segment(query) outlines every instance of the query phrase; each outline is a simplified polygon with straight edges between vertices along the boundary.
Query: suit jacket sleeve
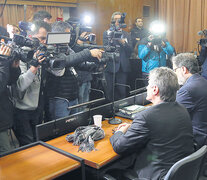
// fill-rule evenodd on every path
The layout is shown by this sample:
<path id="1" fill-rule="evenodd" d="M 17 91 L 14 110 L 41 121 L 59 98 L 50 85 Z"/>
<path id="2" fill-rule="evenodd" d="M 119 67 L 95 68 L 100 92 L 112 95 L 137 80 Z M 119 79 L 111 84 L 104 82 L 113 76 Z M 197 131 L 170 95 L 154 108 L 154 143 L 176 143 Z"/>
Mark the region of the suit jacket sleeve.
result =
<path id="1" fill-rule="evenodd" d="M 9 79 L 9 61 L 6 59 L 2 59 L 4 58 L 0 59 L 0 95 L 4 90 L 5 92 L 5 89 L 8 83 Z"/>
<path id="2" fill-rule="evenodd" d="M 202 46 L 200 54 L 198 60 L 199 60 L 199 64 L 202 65 L 207 57 L 207 47 L 203 46 Z"/>
<path id="3" fill-rule="evenodd" d="M 104 31 L 103 36 L 103 44 L 104 46 L 108 45 L 107 32 L 108 31 Z"/>
<path id="4" fill-rule="evenodd" d="M 173 55 L 174 51 L 174 49 L 170 44 L 169 42 L 166 42 L 166 47 L 162 48 L 165 53 L 169 55 Z"/>
<path id="5" fill-rule="evenodd" d="M 143 147 L 147 142 L 149 138 L 149 130 L 145 121 L 144 116 L 140 115 L 141 113 L 136 116 L 136 117 L 133 121 L 132 125 L 131 126 L 124 135 L 121 131 L 119 131 L 114 134 L 110 139 L 110 141 L 115 152 L 119 154 L 125 153 L 126 152 L 135 151 L 138 149 Z"/>
<path id="6" fill-rule="evenodd" d="M 188 91 L 187 90 L 183 90 L 181 88 L 177 93 L 176 100 L 178 103 L 183 104 L 188 111 L 190 113 L 195 107 L 195 103 L 192 103 L 193 101 L 192 97 Z"/>
<path id="7" fill-rule="evenodd" d="M 145 59 L 150 52 L 151 51 L 150 47 L 144 44 L 142 44 L 138 46 L 138 50 L 139 58 L 145 60 Z"/>
<path id="8" fill-rule="evenodd" d="M 126 32 L 124 32 L 124 35 L 127 40 L 127 41 L 123 46 L 121 43 L 121 45 L 126 53 L 128 58 L 129 56 L 130 58 L 130 56 L 132 52 L 132 43 L 131 36 Z"/>

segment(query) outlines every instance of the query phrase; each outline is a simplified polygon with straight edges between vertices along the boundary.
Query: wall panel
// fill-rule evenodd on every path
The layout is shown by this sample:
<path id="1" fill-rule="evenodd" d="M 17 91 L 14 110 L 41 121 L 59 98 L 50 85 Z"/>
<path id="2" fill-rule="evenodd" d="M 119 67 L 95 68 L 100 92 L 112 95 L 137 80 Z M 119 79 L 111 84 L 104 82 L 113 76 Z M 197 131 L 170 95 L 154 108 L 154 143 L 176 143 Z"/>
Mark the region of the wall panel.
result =
<path id="1" fill-rule="evenodd" d="M 150 6 L 150 16 L 146 18 L 144 18 L 145 26 L 149 27 L 148 26 L 149 24 L 155 16 L 155 0 L 78 0 L 79 5 L 78 6 L 79 12 L 81 15 L 84 11 L 89 10 L 93 7 L 93 14 L 95 14 L 95 18 L 96 20 L 94 26 L 96 31 L 97 37 L 97 41 L 99 44 L 102 43 L 102 35 L 104 31 L 104 30 L 108 29 L 110 25 L 110 21 L 112 13 L 116 11 L 125 12 L 127 13 L 126 20 L 127 27 L 126 30 L 129 31 L 133 26 L 134 20 L 138 17 L 142 17 L 143 6 Z M 95 9 L 94 11 L 94 7 L 95 5 Z"/>
<path id="2" fill-rule="evenodd" d="M 57 0 L 59 1 L 55 0 L 7 0 L 7 4 L 18 5 L 31 5 L 48 6 L 61 6 L 72 7 L 76 7 L 77 5 L 77 0 Z M 0 4 L 4 4 L 5 0 L 0 0 Z"/>

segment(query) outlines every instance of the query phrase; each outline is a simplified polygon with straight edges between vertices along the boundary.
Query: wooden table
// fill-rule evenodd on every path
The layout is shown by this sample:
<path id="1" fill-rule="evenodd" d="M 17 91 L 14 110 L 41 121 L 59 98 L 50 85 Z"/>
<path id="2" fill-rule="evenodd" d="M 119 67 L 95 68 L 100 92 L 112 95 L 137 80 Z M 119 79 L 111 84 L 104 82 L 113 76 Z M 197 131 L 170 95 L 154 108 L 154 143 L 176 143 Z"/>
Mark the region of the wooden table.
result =
<path id="1" fill-rule="evenodd" d="M 49 141 L 47 141 L 47 143 L 64 151 L 68 152 L 77 156 L 84 159 L 85 160 L 85 164 L 89 166 L 94 168 L 99 169 L 103 166 L 110 162 L 111 162 L 118 158 L 120 156 L 116 153 L 115 153 L 109 140 L 112 135 L 112 129 L 113 129 L 119 125 L 112 125 L 108 123 L 108 120 L 106 120 L 102 122 L 102 127 L 105 133 L 105 138 L 101 140 L 97 141 L 95 141 L 95 147 L 97 150 L 98 151 L 84 152 L 78 151 L 79 146 L 76 146 L 72 145 L 72 143 L 67 142 L 66 137 L 68 135 L 64 135 L 62 136 Z M 131 120 L 127 120 L 122 118 L 122 121 L 125 122 L 132 122 Z"/>
<path id="2" fill-rule="evenodd" d="M 27 179 L 31 180 L 50 179 L 57 177 L 80 167 L 80 162 L 74 160 L 61 154 L 49 149 L 48 148 L 41 145 L 37 145 L 17 152 L 0 158 L 0 180 L 27 180 Z"/>

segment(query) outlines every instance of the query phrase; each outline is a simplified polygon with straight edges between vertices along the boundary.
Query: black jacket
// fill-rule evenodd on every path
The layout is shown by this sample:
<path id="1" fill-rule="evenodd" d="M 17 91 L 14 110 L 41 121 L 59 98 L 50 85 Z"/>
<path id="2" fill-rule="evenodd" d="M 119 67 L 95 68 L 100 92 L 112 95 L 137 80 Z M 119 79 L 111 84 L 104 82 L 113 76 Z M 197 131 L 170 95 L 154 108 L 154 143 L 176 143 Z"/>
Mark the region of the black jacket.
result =
<path id="1" fill-rule="evenodd" d="M 71 71 L 71 67 L 80 65 L 82 63 L 91 58 L 91 54 L 89 50 L 87 49 L 84 50 L 78 53 L 73 53 L 66 57 L 66 65 L 65 72 L 63 76 L 56 76 L 50 73 L 47 74 L 46 85 L 46 96 L 49 98 L 59 97 L 67 99 L 70 101 L 71 100 L 76 100 L 74 99 L 78 98 L 78 88 L 79 88 L 78 84 L 78 80 L 75 74 Z"/>
<path id="2" fill-rule="evenodd" d="M 189 114 L 185 108 L 181 105 L 176 102 L 165 102 L 151 107 L 137 114 L 131 126 L 124 135 L 122 132 L 117 132 L 109 139 L 115 151 L 120 154 L 130 152 L 137 152 L 137 157 L 136 162 L 134 168 L 138 175 L 139 179 L 154 180 L 158 180 L 165 176 L 170 167 L 176 162 L 190 154 L 194 151 L 193 142 L 192 125 Z"/>
<path id="3" fill-rule="evenodd" d="M 97 65 L 93 62 L 84 62 L 79 65 L 80 66 L 75 67 L 77 71 L 78 75 L 78 79 L 80 84 L 84 83 L 85 82 L 91 81 L 92 79 L 91 70 L 95 70 L 97 67 Z M 85 47 L 82 47 L 77 44 L 77 45 L 73 47 L 74 52 L 76 52 L 76 53 L 81 51 L 85 49 Z"/>
<path id="4" fill-rule="evenodd" d="M 142 28 L 140 29 L 135 26 L 135 27 L 131 29 L 131 33 L 132 45 L 134 49 L 136 44 L 138 45 L 137 42 L 140 42 L 135 39 L 138 38 L 141 40 L 149 35 L 148 31 L 144 28 Z M 136 48 L 138 48 L 137 46 Z"/>
<path id="5" fill-rule="evenodd" d="M 13 105 L 11 100 L 9 91 L 7 87 L 9 85 L 16 81 L 18 77 L 20 74 L 20 69 L 18 68 L 11 68 L 10 65 L 11 64 L 8 59 L 4 59 L 0 58 L 0 132 L 5 130 L 11 128 L 13 124 Z"/>

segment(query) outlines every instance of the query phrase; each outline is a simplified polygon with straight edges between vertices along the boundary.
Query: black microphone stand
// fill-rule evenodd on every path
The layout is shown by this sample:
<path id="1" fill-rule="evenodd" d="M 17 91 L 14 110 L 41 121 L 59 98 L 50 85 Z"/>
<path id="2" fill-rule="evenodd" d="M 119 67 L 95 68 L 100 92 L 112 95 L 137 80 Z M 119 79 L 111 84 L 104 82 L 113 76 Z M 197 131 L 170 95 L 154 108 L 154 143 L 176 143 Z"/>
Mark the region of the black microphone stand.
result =
<path id="1" fill-rule="evenodd" d="M 117 118 L 115 118 L 115 107 L 114 102 L 115 96 L 114 98 L 115 94 L 115 55 L 113 52 L 113 59 L 112 57 L 113 61 L 113 73 L 112 88 L 112 118 L 109 119 L 108 123 L 111 124 L 118 124 L 122 123 L 122 120 Z"/>

